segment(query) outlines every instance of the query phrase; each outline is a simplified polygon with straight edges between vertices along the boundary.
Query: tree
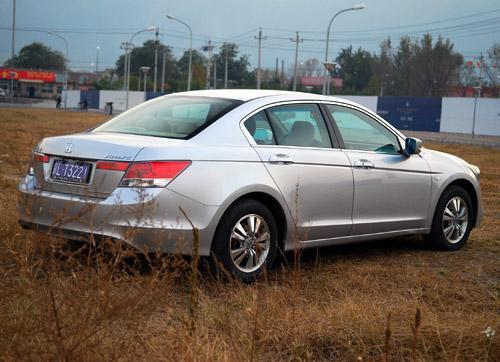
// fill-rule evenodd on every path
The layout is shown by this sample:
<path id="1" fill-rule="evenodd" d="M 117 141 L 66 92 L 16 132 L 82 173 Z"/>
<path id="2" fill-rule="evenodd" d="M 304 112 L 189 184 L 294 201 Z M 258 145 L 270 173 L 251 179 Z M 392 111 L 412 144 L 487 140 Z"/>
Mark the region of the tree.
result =
<path id="1" fill-rule="evenodd" d="M 201 89 L 205 89 L 205 82 L 206 72 L 205 68 L 206 64 L 206 59 L 200 51 L 193 49 L 192 52 L 192 75 L 191 88 L 192 90 Z M 179 84 L 182 90 L 187 88 L 187 80 L 189 64 L 189 49 L 183 53 L 181 58 L 177 62 L 177 67 L 180 73 Z"/>
<path id="2" fill-rule="evenodd" d="M 155 40 L 149 40 L 144 42 L 142 46 L 134 48 L 130 55 L 130 70 L 131 74 L 139 75 L 139 67 L 148 66 L 151 70 L 148 75 L 148 79 L 152 80 L 154 69 L 155 45 Z M 158 44 L 158 70 L 157 85 L 161 84 L 161 81 L 163 52 L 166 53 L 166 68 L 165 80 L 178 80 L 178 73 L 177 64 L 170 47 L 166 46 L 162 44 Z M 124 72 L 125 55 L 121 55 L 116 63 L 117 73 L 123 76 Z M 177 83 L 167 83 L 167 89 L 173 91 L 177 91 Z"/>
<path id="3" fill-rule="evenodd" d="M 215 59 L 217 66 L 217 77 L 223 79 L 224 77 L 226 58 L 228 63 L 228 87 L 238 87 L 240 88 L 250 86 L 250 79 L 253 79 L 248 71 L 249 63 L 247 55 L 239 55 L 238 45 L 234 43 L 223 43 L 220 47 L 219 55 L 215 57 Z"/>
<path id="4" fill-rule="evenodd" d="M 394 95 L 433 96 L 437 97 L 446 95 L 450 86 L 460 82 L 460 72 L 463 61 L 462 55 L 454 51 L 453 46 L 449 39 L 444 40 L 441 36 L 434 44 L 431 34 L 425 34 L 421 40 L 413 40 L 407 36 L 400 38 L 399 45 L 394 53 L 389 38 L 381 44 L 381 50 L 378 56 L 374 55 L 372 61 L 375 76 L 371 83 L 379 89 L 379 95 Z"/>
<path id="5" fill-rule="evenodd" d="M 393 55 L 393 51 L 391 41 L 389 37 L 380 44 L 380 52 L 379 56 L 373 56 L 372 59 L 373 77 L 372 82 L 375 82 L 377 87 L 379 96 L 383 96 L 385 92 L 389 94 L 392 92 L 394 73 Z"/>
<path id="6" fill-rule="evenodd" d="M 115 69 L 107 69 L 100 73 L 100 78 L 96 80 L 91 84 L 95 89 L 102 90 L 119 90 L 122 86 L 122 82 L 118 81 L 118 76 Z"/>
<path id="7" fill-rule="evenodd" d="M 351 93 L 359 93 L 365 91 L 372 76 L 372 69 L 371 64 L 372 62 L 370 53 L 360 48 L 354 52 L 351 45 L 347 49 L 342 49 L 339 55 L 336 59 L 336 61 L 340 67 L 339 75 L 343 80 L 343 85 L 344 91 Z"/>
<path id="8" fill-rule="evenodd" d="M 62 53 L 58 51 L 56 51 L 42 43 L 34 42 L 22 48 L 17 55 L 5 62 L 5 66 L 33 69 L 50 70 L 61 70 L 65 69 L 65 59 Z"/>
<path id="9" fill-rule="evenodd" d="M 498 98 L 499 94 L 500 76 L 498 72 L 500 65 L 500 43 L 496 43 L 488 50 L 488 54 L 489 64 L 484 63 L 484 68 L 490 84 L 493 89 L 493 95 Z"/>
<path id="10" fill-rule="evenodd" d="M 394 93 L 400 95 L 410 95 L 413 93 L 411 88 L 412 84 L 412 77 L 414 73 L 413 67 L 414 53 L 414 49 L 412 45 L 410 37 L 406 36 L 400 38 L 399 46 L 394 57 Z"/>

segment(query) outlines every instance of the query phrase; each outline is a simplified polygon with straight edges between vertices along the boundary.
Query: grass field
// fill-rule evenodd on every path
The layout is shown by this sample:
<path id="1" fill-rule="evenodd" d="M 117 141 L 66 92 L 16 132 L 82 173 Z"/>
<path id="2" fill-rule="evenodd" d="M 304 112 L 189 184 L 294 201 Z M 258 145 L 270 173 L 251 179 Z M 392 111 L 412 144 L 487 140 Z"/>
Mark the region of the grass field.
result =
<path id="1" fill-rule="evenodd" d="M 455 253 L 434 252 L 425 249 L 419 238 L 408 238 L 306 251 L 297 257 L 289 255 L 267 275 L 266 279 L 251 285 L 217 281 L 194 268 L 188 259 L 155 258 L 150 266 L 143 260 L 138 264 L 120 259 L 122 250 L 71 252 L 66 243 L 24 231 L 17 225 L 16 204 L 17 178 L 25 173 L 33 146 L 43 137 L 84 130 L 106 118 L 101 114 L 40 110 L 0 109 L 0 283 L 0 360 L 7 360 L 250 360 L 397 360 L 500 361 L 500 150 L 477 147 L 431 144 L 425 146 L 455 154 L 480 167 L 485 215 L 481 227 L 473 231 L 467 247 Z"/>

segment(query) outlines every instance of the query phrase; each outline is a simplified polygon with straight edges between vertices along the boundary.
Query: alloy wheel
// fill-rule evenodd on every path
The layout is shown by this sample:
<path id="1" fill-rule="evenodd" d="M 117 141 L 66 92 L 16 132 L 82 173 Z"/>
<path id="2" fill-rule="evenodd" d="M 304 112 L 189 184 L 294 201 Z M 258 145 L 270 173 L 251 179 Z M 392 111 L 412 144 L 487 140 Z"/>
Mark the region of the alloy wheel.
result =
<path id="1" fill-rule="evenodd" d="M 453 244 L 458 243 L 462 239 L 465 234 L 467 230 L 468 222 L 468 210 L 466 202 L 460 196 L 455 196 L 448 202 L 444 210 L 443 214 L 442 223 L 442 227 L 444 235 L 449 242 Z"/>
<path id="2" fill-rule="evenodd" d="M 271 235 L 266 221 L 260 216 L 256 214 L 249 214 L 242 217 L 233 227 L 230 238 L 230 252 L 231 258 L 235 266 L 241 271 L 248 273 L 252 272 L 260 268 L 265 262 L 271 246 Z"/>

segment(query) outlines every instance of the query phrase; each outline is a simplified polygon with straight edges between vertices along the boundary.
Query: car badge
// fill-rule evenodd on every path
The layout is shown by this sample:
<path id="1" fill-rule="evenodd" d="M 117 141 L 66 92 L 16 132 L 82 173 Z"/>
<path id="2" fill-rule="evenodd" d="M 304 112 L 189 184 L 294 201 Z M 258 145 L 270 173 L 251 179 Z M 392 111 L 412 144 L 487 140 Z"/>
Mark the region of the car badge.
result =
<path id="1" fill-rule="evenodd" d="M 71 143 L 67 143 L 65 149 L 65 153 L 71 153 L 73 148 L 73 144 Z"/>

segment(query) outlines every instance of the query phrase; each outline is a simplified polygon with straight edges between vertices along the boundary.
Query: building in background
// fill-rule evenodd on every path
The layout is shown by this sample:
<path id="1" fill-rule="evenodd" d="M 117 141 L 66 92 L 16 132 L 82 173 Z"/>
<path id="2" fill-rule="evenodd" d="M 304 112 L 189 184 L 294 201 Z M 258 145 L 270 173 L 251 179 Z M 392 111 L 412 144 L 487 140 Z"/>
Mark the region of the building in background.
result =
<path id="1" fill-rule="evenodd" d="M 0 87 L 9 93 L 11 86 L 11 77 L 14 90 L 14 96 L 18 97 L 39 98 L 52 99 L 62 92 L 64 86 L 65 76 L 64 72 L 59 72 L 40 70 L 25 69 L 4 67 L 0 67 Z M 98 79 L 99 74 L 91 72 L 69 72 L 68 87 L 69 90 L 88 90 L 92 88 L 92 84 Z"/>

